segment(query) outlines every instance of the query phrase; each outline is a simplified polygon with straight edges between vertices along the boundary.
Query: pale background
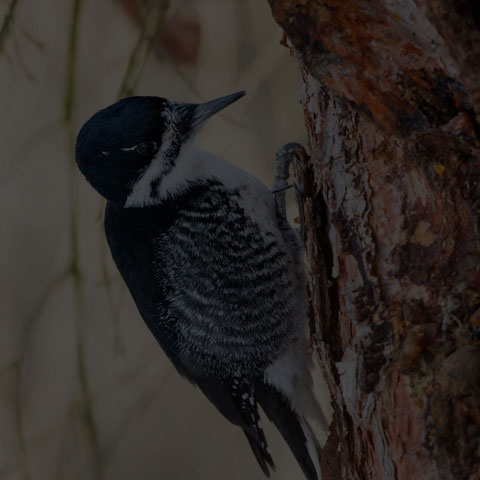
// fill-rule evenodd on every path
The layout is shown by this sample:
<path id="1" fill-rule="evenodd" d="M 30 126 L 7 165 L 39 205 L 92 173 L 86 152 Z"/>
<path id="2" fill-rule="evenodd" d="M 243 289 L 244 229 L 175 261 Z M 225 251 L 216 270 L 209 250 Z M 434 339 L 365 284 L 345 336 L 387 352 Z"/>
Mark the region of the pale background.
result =
<path id="1" fill-rule="evenodd" d="M 306 142 L 298 91 L 299 79 L 295 61 L 279 42 L 282 34 L 272 18 L 266 0 L 173 0 L 161 25 L 170 25 L 170 34 L 161 29 L 142 71 L 132 60 L 132 52 L 141 58 L 148 42 L 138 43 L 141 30 L 126 8 L 134 2 L 107 0 L 0 0 L 0 81 L 2 95 L 0 117 L 1 158 L 0 165 L 1 326 L 0 337 L 0 480 L 111 480 L 264 479 L 241 431 L 224 420 L 197 390 L 177 375 L 143 323 L 112 264 L 103 235 L 101 199 L 77 172 L 73 157 L 73 141 L 79 128 L 94 112 L 117 100 L 124 78 L 132 93 L 163 96 L 182 101 L 198 102 L 245 89 L 248 95 L 210 122 L 199 141 L 204 148 L 223 156 L 271 185 L 275 150 L 288 141 Z M 303 478 L 287 447 L 271 427 L 266 430 L 278 471 L 272 478 L 293 480 Z M 186 41 L 187 59 L 164 38 L 173 38 L 185 23 L 194 29 L 190 41 Z M 77 26 L 77 44 L 72 44 L 71 35 Z"/>

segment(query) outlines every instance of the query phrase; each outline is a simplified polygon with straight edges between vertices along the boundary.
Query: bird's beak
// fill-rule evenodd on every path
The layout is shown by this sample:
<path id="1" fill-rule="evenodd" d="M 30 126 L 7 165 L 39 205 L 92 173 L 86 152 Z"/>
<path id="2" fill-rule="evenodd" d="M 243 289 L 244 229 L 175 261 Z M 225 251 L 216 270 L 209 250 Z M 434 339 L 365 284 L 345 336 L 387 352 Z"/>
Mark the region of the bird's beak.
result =
<path id="1" fill-rule="evenodd" d="M 236 93 L 232 94 L 200 104 L 192 105 L 187 105 L 192 115 L 191 124 L 191 131 L 195 130 L 209 118 L 213 115 L 239 99 L 245 95 L 245 91 L 241 91 Z"/>

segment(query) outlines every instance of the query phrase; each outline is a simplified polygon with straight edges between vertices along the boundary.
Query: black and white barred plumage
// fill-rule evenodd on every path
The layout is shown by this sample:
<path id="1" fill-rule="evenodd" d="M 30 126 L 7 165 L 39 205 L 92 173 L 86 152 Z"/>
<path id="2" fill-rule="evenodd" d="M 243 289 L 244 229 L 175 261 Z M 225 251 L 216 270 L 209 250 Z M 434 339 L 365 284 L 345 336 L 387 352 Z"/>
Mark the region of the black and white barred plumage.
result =
<path id="1" fill-rule="evenodd" d="M 169 305 L 165 321 L 173 321 L 179 333 L 180 349 L 211 374 L 227 377 L 235 375 L 261 374 L 278 354 L 286 348 L 295 332 L 289 319 L 294 313 L 294 298 L 299 286 L 291 276 L 288 255 L 278 244 L 272 232 L 264 232 L 246 213 L 240 205 L 241 195 L 238 191 L 228 190 L 218 182 L 210 181 L 207 191 L 198 195 L 178 212 L 178 217 L 169 229 L 155 240 L 157 275 L 165 280 L 170 289 L 165 298 Z"/>
<path id="2" fill-rule="evenodd" d="M 79 167 L 95 188 L 108 199 L 104 226 L 112 255 L 145 321 L 168 356 L 181 374 L 198 386 L 226 418 L 243 429 L 255 455 L 265 474 L 274 466 L 261 425 L 257 403 L 280 430 L 309 480 L 317 479 L 319 446 L 305 419 L 312 416 L 325 427 L 325 421 L 311 390 L 310 361 L 307 354 L 307 340 L 305 287 L 298 243 L 288 226 L 279 225 L 272 193 L 254 178 L 213 155 L 197 150 L 189 140 L 194 130 L 202 121 L 241 96 L 236 94 L 199 105 L 182 104 L 154 97 L 131 97 L 99 112 L 86 123 L 78 136 L 76 156 Z"/>

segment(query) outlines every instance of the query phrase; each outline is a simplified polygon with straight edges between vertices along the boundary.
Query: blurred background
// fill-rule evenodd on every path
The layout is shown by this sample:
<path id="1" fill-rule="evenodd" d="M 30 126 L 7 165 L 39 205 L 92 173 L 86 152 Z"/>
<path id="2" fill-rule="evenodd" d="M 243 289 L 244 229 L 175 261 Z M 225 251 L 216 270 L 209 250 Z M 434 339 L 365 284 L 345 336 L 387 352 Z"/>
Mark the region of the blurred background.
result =
<path id="1" fill-rule="evenodd" d="M 268 186 L 273 182 L 274 152 L 288 141 L 306 142 L 298 91 L 299 81 L 296 62 L 279 43 L 282 33 L 272 19 L 267 0 L 103 0 L 0 0 L 0 81 L 2 88 L 0 119 L 1 156 L 0 165 L 1 324 L 0 339 L 0 480 L 111 480 L 264 479 L 241 431 L 224 420 L 198 391 L 176 374 L 140 317 L 111 261 L 103 233 L 103 201 L 78 173 L 73 156 L 75 137 L 82 124 L 96 111 L 129 94 L 156 95 L 187 102 L 200 102 L 245 89 L 248 95 L 206 124 L 199 141 L 202 147 L 220 155 L 260 178 Z M 277 470 L 274 479 L 302 479 L 302 474 L 276 430 L 266 427 Z"/>

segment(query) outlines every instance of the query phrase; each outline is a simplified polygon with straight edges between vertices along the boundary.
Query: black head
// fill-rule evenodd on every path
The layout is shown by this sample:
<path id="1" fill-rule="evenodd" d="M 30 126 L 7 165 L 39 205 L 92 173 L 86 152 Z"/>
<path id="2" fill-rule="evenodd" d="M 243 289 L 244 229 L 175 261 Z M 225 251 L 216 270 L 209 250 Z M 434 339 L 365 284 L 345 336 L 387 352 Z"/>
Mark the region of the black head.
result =
<path id="1" fill-rule="evenodd" d="M 87 121 L 79 132 L 76 145 L 76 161 L 81 171 L 96 190 L 108 200 L 114 203 L 124 205 L 136 184 L 143 179 L 144 187 L 149 188 L 160 183 L 163 177 L 175 168 L 175 162 L 183 146 L 192 135 L 196 128 L 212 115 L 244 95 L 244 91 L 201 104 L 187 104 L 169 101 L 158 97 L 134 97 L 126 98 L 98 112 Z"/>

